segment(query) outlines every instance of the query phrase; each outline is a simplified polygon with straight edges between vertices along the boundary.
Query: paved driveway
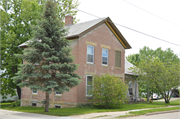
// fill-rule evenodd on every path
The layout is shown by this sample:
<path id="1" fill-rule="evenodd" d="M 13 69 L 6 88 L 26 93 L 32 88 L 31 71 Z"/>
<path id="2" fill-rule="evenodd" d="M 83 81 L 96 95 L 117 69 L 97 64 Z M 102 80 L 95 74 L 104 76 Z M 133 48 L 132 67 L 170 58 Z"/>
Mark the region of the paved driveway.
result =
<path id="1" fill-rule="evenodd" d="M 170 102 L 175 100 L 180 99 L 180 97 L 172 97 L 170 100 Z M 161 100 L 153 100 L 156 101 L 160 101 L 164 102 L 166 100 L 162 99 L 159 99 Z"/>

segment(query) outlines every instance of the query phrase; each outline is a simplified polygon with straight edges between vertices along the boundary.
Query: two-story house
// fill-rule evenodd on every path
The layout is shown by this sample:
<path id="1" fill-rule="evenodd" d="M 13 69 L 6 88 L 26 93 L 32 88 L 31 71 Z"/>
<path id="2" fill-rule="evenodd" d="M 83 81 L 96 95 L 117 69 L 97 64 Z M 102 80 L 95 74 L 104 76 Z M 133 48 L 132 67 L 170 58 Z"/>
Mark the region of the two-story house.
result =
<path id="1" fill-rule="evenodd" d="M 73 88 L 68 92 L 61 94 L 61 92 L 57 92 L 50 94 L 50 107 L 65 107 L 78 106 L 76 105 L 87 103 L 91 96 L 90 92 L 92 85 L 87 82 L 92 82 L 92 75 L 101 75 L 107 73 L 112 74 L 124 81 L 125 79 L 125 49 L 129 49 L 132 48 L 114 24 L 109 17 L 105 18 L 102 18 L 86 22 L 80 23 L 73 25 L 73 16 L 66 16 L 65 20 L 65 24 L 66 28 L 69 28 L 69 32 L 65 39 L 71 40 L 72 53 L 75 57 L 75 63 L 79 65 L 77 72 L 82 79 L 81 83 L 76 87 Z M 23 106 L 33 105 L 31 106 L 42 106 L 41 101 L 45 99 L 45 93 L 38 91 L 33 91 L 26 87 L 22 87 L 21 104 Z M 28 47 L 26 42 L 18 46 L 24 48 Z"/>

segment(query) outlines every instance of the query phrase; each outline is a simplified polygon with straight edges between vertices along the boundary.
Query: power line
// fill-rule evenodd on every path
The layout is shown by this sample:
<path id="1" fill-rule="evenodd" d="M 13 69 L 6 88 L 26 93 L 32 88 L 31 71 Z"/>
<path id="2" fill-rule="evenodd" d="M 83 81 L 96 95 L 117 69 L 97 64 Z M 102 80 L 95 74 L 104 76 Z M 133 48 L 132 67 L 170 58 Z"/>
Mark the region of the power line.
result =
<path id="1" fill-rule="evenodd" d="M 137 6 L 125 0 L 122 0 L 125 2 L 143 11 L 156 17 L 169 23 L 175 25 L 175 26 L 180 27 L 180 26 L 174 23 L 163 18 L 148 11 Z"/>
<path id="2" fill-rule="evenodd" d="M 180 46 L 179 44 L 173 43 L 154 36 L 142 32 L 140 31 L 130 28 L 117 23 L 114 23 L 115 24 L 119 26 L 124 27 L 125 28 L 133 31 L 148 36 L 161 41 L 166 42 L 173 45 Z M 58 3 L 64 6 L 69 7 L 78 11 L 85 13 L 86 14 L 96 17 L 96 18 L 102 18 L 98 16 L 89 13 L 82 10 L 80 10 L 76 8 L 74 8 L 67 5 L 65 5 L 63 3 Z M 108 20 L 110 23 L 111 21 Z M 112 22 L 113 23 L 113 22 Z"/>

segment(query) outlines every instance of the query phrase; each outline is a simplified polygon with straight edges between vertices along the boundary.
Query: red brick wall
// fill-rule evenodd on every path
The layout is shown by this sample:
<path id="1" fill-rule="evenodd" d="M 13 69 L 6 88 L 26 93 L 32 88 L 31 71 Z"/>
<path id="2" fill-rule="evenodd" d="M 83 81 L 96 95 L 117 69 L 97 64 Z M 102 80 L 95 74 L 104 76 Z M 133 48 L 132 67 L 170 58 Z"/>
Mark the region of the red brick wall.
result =
<path id="1" fill-rule="evenodd" d="M 107 73 L 112 74 L 121 74 L 124 81 L 124 68 L 125 50 L 117 39 L 107 26 L 106 24 L 103 24 L 98 27 L 94 29 L 85 35 L 79 38 L 78 48 L 79 52 L 78 59 L 79 68 L 78 69 L 78 74 L 82 77 L 82 81 L 79 85 L 78 88 L 78 92 L 77 99 L 78 97 L 78 102 L 83 102 L 87 100 L 86 95 L 86 75 L 90 75 L 92 74 L 99 75 Z M 88 42 L 96 43 L 94 47 L 94 64 L 88 64 L 87 61 L 87 47 L 88 43 L 85 42 L 89 41 Z M 110 47 L 110 49 L 108 51 L 108 66 L 102 66 L 102 49 L 101 45 L 105 45 Z M 118 50 L 116 49 L 121 50 L 121 69 L 115 68 L 115 50 Z"/>

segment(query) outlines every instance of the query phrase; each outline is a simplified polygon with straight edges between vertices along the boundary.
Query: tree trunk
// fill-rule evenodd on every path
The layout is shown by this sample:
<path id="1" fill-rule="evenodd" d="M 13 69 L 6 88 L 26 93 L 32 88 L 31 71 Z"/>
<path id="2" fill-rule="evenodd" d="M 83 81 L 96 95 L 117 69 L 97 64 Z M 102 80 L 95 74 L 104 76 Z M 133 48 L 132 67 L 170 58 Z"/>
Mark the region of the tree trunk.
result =
<path id="1" fill-rule="evenodd" d="M 45 105 L 45 112 L 49 112 L 49 93 L 46 92 L 46 96 Z"/>
<path id="2" fill-rule="evenodd" d="M 149 84 L 148 82 L 147 89 L 147 101 L 149 104 Z"/>
<path id="3" fill-rule="evenodd" d="M 19 101 L 21 98 L 21 88 L 18 86 L 16 86 L 18 97 Z"/>
<path id="4" fill-rule="evenodd" d="M 165 100 L 165 103 L 169 103 L 169 99 L 167 97 Z"/>
<path id="5" fill-rule="evenodd" d="M 17 87 L 17 83 L 16 86 L 18 97 L 19 101 L 21 98 L 21 89 L 18 85 Z M 15 73 L 17 73 L 18 69 L 18 67 L 16 66 L 12 66 L 13 77 L 14 75 L 15 77 Z"/>

